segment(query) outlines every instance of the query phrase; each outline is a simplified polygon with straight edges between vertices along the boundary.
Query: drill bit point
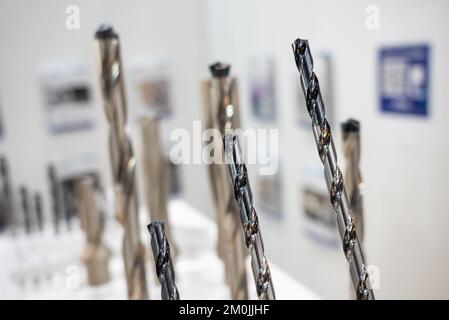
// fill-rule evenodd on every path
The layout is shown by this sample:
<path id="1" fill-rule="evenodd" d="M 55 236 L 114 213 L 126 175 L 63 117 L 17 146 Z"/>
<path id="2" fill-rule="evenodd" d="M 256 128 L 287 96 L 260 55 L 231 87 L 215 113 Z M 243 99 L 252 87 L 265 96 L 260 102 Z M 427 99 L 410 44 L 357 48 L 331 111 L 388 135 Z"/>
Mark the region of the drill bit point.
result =
<path id="1" fill-rule="evenodd" d="M 360 122 L 354 119 L 348 119 L 348 120 L 342 123 L 341 127 L 343 132 L 346 133 L 355 132 L 359 132 L 360 130 Z"/>
<path id="2" fill-rule="evenodd" d="M 118 34 L 116 33 L 111 25 L 107 24 L 101 24 L 99 28 L 97 30 L 95 34 L 95 38 L 97 39 L 101 39 L 105 40 L 110 39 L 116 39 L 118 38 Z"/>
<path id="3" fill-rule="evenodd" d="M 227 77 L 229 74 L 230 70 L 230 66 L 229 64 L 225 64 L 220 62 L 215 62 L 217 63 L 211 64 L 209 68 L 214 78 Z"/>

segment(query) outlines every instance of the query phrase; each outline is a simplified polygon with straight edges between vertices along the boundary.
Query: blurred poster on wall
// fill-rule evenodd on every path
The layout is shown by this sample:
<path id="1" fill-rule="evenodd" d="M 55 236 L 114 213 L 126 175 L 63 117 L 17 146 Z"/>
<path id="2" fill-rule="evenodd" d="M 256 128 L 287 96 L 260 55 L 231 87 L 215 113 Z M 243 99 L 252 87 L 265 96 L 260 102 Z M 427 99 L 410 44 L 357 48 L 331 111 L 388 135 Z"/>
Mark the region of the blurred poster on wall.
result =
<path id="1" fill-rule="evenodd" d="M 312 165 L 304 167 L 304 182 L 300 189 L 302 204 L 302 209 L 304 224 L 304 231 L 306 238 L 324 247 L 331 248 L 338 248 L 339 242 L 335 214 L 331 205 L 328 192 L 324 182 L 324 175 L 322 166 L 318 165 Z"/>
<path id="2" fill-rule="evenodd" d="M 380 109 L 382 113 L 390 113 L 426 117 L 428 113 L 429 81 L 429 46 L 425 44 L 415 45 L 388 47 L 380 48 L 379 53 Z"/>
<path id="3" fill-rule="evenodd" d="M 332 58 L 329 53 L 319 52 L 314 57 L 314 70 L 319 80 L 322 97 L 326 108 L 326 117 L 331 127 L 334 127 L 334 103 L 332 79 Z M 306 105 L 305 98 L 301 88 L 299 77 L 297 71 L 295 74 L 295 83 L 297 83 L 297 90 L 294 91 L 297 97 L 299 107 L 298 118 L 299 126 L 305 130 L 310 131 L 311 121 Z"/>
<path id="4" fill-rule="evenodd" d="M 136 60 L 132 63 L 130 69 L 130 98 L 133 118 L 137 119 L 142 116 L 150 114 L 154 114 L 161 118 L 167 118 L 171 116 L 173 111 L 172 84 L 172 80 L 170 70 L 170 64 L 167 59 L 159 58 L 155 59 Z"/>
<path id="5" fill-rule="evenodd" d="M 273 56 L 263 56 L 259 57 L 254 57 L 249 60 L 249 95 L 252 113 L 256 119 L 264 121 L 275 121 L 277 116 L 276 77 L 276 62 Z"/>
<path id="6" fill-rule="evenodd" d="M 95 125 L 95 109 L 93 105 L 92 90 L 90 82 L 88 69 L 86 65 L 79 63 L 66 63 L 64 64 L 56 64 L 43 67 L 41 77 L 41 85 L 44 102 L 46 119 L 48 131 L 52 134 L 61 134 L 92 129 Z"/>

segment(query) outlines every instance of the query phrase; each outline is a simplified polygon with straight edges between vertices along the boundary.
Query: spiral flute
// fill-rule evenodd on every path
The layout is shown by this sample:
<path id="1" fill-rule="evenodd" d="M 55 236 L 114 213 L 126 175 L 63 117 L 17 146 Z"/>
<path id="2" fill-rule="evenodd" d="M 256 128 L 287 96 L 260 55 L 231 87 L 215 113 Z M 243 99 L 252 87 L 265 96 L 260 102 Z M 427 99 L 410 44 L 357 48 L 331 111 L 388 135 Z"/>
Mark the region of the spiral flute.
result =
<path id="1" fill-rule="evenodd" d="M 297 39 L 292 45 L 295 61 L 300 74 L 301 84 L 306 101 L 307 108 L 312 120 L 312 127 L 319 155 L 324 166 L 325 176 L 330 195 L 330 199 L 337 216 L 337 223 L 343 245 L 343 249 L 350 266 L 351 278 L 357 299 L 364 300 L 374 300 L 374 295 L 373 291 L 369 286 L 369 280 L 362 248 L 350 210 L 350 205 L 344 183 L 342 174 L 337 164 L 337 156 L 332 136 L 330 127 L 325 117 L 325 108 L 321 94 L 318 80 L 313 70 L 313 61 L 307 40 Z"/>
<path id="2" fill-rule="evenodd" d="M 210 178 L 217 212 L 218 228 L 218 240 L 217 244 L 218 254 L 224 261 L 226 280 L 230 289 L 231 298 L 235 300 L 248 299 L 247 280 L 245 262 L 247 255 L 242 235 L 240 231 L 239 209 L 235 202 L 226 167 L 218 163 L 210 163 L 209 168 Z M 213 78 L 203 83 L 205 125 L 206 129 L 218 129 L 222 137 L 227 129 L 236 129 L 240 127 L 239 114 L 239 108 L 236 79 L 229 77 L 230 66 L 222 63 L 215 63 L 209 67 Z M 221 137 L 215 138 L 207 143 L 213 143 L 215 152 L 223 150 L 223 142 Z"/>
<path id="3" fill-rule="evenodd" d="M 233 186 L 234 196 L 237 203 L 240 208 L 240 218 L 244 233 L 246 245 L 250 253 L 252 270 L 256 286 L 257 293 L 260 300 L 275 300 L 275 294 L 268 262 L 265 256 L 263 242 L 259 226 L 258 217 L 253 205 L 253 198 L 246 167 L 241 154 L 238 138 L 233 134 L 228 133 L 223 137 L 225 150 L 226 162 L 228 165 Z"/>
<path id="4" fill-rule="evenodd" d="M 128 298 L 133 299 L 144 299 L 148 298 L 144 261 L 144 248 L 140 240 L 138 212 L 138 202 L 135 175 L 136 162 L 127 127 L 127 112 L 122 65 L 120 54 L 119 36 L 110 26 L 101 26 L 95 34 L 98 56 L 100 79 L 105 113 L 110 126 L 109 135 L 109 140 L 111 164 L 115 193 L 115 208 L 117 217 L 124 227 L 123 252 L 128 290 Z"/>
<path id="5" fill-rule="evenodd" d="M 178 300 L 180 299 L 178 290 L 175 283 L 175 273 L 170 252 L 170 246 L 165 233 L 165 222 L 156 221 L 147 226 L 151 237 L 151 244 L 156 267 L 157 276 L 161 284 L 161 296 L 163 300 Z"/>

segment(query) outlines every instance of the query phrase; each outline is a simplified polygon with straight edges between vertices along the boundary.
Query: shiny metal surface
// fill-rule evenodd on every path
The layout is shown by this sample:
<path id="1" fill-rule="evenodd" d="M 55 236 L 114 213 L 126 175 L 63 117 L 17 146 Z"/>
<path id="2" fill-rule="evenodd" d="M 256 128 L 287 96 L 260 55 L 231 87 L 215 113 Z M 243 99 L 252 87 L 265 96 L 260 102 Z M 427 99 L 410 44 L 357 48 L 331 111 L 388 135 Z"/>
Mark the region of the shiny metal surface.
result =
<path id="1" fill-rule="evenodd" d="M 115 208 L 117 217 L 124 227 L 123 252 L 129 299 L 148 299 L 148 292 L 145 273 L 144 256 L 145 251 L 140 239 L 140 231 L 138 215 L 138 202 L 135 177 L 136 161 L 132 147 L 127 125 L 127 111 L 122 64 L 120 53 L 119 37 L 110 26 L 101 26 L 95 34 L 102 94 L 105 113 L 110 126 L 109 135 L 109 141 L 111 164 L 115 195 Z"/>
<path id="2" fill-rule="evenodd" d="M 306 100 L 307 108 L 312 120 L 312 127 L 319 155 L 324 166 L 325 176 L 332 204 L 337 216 L 337 223 L 341 238 L 345 255 L 350 265 L 351 278 L 357 299 L 366 300 L 370 300 L 374 299 L 374 295 L 373 291 L 369 286 L 369 277 L 367 272 L 363 250 L 351 213 L 350 205 L 342 174 L 337 164 L 337 156 L 330 128 L 325 116 L 325 107 L 322 99 L 318 80 L 313 70 L 313 61 L 308 42 L 307 40 L 297 39 L 292 45 L 295 60 L 300 76 L 302 89 Z"/>
<path id="3" fill-rule="evenodd" d="M 216 163 L 209 164 L 209 170 L 217 216 L 218 228 L 218 239 L 217 248 L 218 254 L 225 264 L 226 280 L 231 292 L 231 298 L 236 300 L 241 299 L 248 299 L 248 293 L 245 260 L 247 256 L 242 235 L 240 231 L 239 210 L 232 194 L 232 188 L 226 166 Z M 240 127 L 238 94 L 237 92 L 237 79 L 229 77 L 230 66 L 222 63 L 215 63 L 209 67 L 213 78 L 203 83 L 205 129 L 218 129 L 223 137 L 226 129 L 236 129 Z M 223 142 L 221 137 L 208 142 L 214 146 L 215 153 L 223 151 Z"/>
<path id="4" fill-rule="evenodd" d="M 175 281 L 175 273 L 170 251 L 170 246 L 165 233 L 165 222 L 155 221 L 148 225 L 148 229 L 151 236 L 151 241 L 157 276 L 161 284 L 161 296 L 163 300 L 178 300 L 180 299 L 178 290 Z"/>
<path id="5" fill-rule="evenodd" d="M 242 157 L 237 136 L 230 134 L 225 134 L 224 141 L 225 153 L 233 186 L 233 192 L 240 209 L 240 219 L 244 234 L 246 245 L 250 253 L 252 270 L 256 286 L 257 293 L 260 300 L 275 300 L 275 294 L 268 262 L 264 253 L 264 247 L 257 214 L 253 206 L 253 200 L 252 193 L 247 173 L 247 169 Z"/>

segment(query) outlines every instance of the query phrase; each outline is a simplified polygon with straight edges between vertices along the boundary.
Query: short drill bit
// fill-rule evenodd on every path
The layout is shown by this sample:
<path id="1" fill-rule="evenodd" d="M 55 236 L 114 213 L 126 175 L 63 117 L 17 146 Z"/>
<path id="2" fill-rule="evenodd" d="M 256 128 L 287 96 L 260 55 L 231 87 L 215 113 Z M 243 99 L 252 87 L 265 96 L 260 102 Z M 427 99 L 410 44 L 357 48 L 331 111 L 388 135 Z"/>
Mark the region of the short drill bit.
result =
<path id="1" fill-rule="evenodd" d="M 238 137 L 229 133 L 224 136 L 224 144 L 226 159 L 226 163 L 229 164 L 229 170 L 232 182 L 235 199 L 240 208 L 240 215 L 241 223 L 243 228 L 246 245 L 250 253 L 253 274 L 259 299 L 264 300 L 275 300 L 275 294 L 269 265 L 264 252 L 264 247 L 257 214 L 253 206 L 253 198 L 246 167 L 241 154 Z"/>
<path id="2" fill-rule="evenodd" d="M 308 42 L 307 40 L 297 39 L 292 45 L 295 61 L 300 74 L 301 84 L 302 90 L 304 94 L 308 111 L 312 120 L 312 127 L 319 155 L 324 166 L 325 176 L 328 189 L 329 190 L 331 203 L 337 215 L 337 222 L 343 246 L 343 250 L 350 265 L 351 278 L 357 299 L 364 300 L 374 300 L 374 295 L 373 290 L 369 287 L 369 278 L 366 267 L 364 254 L 362 248 L 350 210 L 350 206 L 343 179 L 343 176 L 337 164 L 337 156 L 330 128 L 325 116 L 325 106 L 321 94 L 318 80 L 313 70 L 313 61 Z"/>
<path id="3" fill-rule="evenodd" d="M 39 230 L 39 231 L 43 231 L 43 221 L 42 202 L 42 197 L 40 193 L 36 192 L 34 195 L 34 202 L 36 218 Z"/>
<path id="4" fill-rule="evenodd" d="M 218 253 L 224 262 L 226 279 L 230 289 L 232 299 L 237 300 L 248 299 L 247 280 L 245 262 L 247 255 L 242 235 L 240 230 L 239 209 L 235 202 L 226 166 L 212 162 L 209 166 L 210 178 L 217 212 L 218 228 Z M 209 66 L 213 78 L 204 82 L 204 102 L 205 125 L 206 129 L 218 129 L 223 137 L 226 129 L 236 129 L 240 128 L 237 80 L 229 77 L 230 65 L 218 62 Z M 214 152 L 223 150 L 223 141 L 214 137 L 213 141 L 206 142 L 214 144 Z"/>
<path id="5" fill-rule="evenodd" d="M 163 300 L 178 300 L 180 299 L 178 290 L 175 281 L 175 273 L 170 252 L 170 247 L 165 231 L 164 222 L 157 221 L 147 225 L 151 238 L 151 244 L 156 267 L 157 276 L 161 284 L 161 296 Z"/>
<path id="6" fill-rule="evenodd" d="M 124 228 L 123 251 L 126 277 L 128 288 L 128 298 L 133 299 L 148 299 L 148 293 L 145 273 L 144 256 L 144 248 L 141 242 L 139 231 L 138 202 L 135 176 L 136 162 L 127 125 L 127 112 L 123 73 L 123 68 L 120 55 L 119 35 L 109 26 L 101 26 L 95 34 L 101 86 L 105 113 L 109 124 L 109 138 L 111 165 L 115 192 L 115 208 L 117 216 Z"/>

